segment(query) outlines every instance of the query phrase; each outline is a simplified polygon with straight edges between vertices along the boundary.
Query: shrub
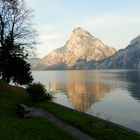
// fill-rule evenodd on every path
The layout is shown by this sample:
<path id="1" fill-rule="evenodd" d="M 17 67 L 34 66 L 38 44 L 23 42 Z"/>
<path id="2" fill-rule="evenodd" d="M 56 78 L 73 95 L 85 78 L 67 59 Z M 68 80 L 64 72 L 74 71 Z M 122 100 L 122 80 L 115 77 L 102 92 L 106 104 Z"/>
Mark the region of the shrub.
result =
<path id="1" fill-rule="evenodd" d="M 47 91 L 44 85 L 40 83 L 33 83 L 31 84 L 30 84 L 27 86 L 26 91 L 30 96 L 33 101 L 42 101 L 47 100 L 51 101 L 55 98 L 54 97 L 51 91 Z"/>

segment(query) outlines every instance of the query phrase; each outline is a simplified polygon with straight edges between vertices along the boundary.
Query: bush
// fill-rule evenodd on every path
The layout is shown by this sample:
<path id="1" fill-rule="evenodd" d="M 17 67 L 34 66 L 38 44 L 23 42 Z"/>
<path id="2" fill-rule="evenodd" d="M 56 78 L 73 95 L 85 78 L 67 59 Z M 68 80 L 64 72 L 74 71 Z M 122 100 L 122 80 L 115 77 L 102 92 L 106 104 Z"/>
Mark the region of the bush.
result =
<path id="1" fill-rule="evenodd" d="M 33 83 L 31 84 L 30 84 L 27 86 L 26 91 L 30 96 L 33 101 L 42 101 L 47 100 L 51 101 L 55 98 L 54 97 L 51 91 L 47 91 L 44 85 L 40 83 Z"/>

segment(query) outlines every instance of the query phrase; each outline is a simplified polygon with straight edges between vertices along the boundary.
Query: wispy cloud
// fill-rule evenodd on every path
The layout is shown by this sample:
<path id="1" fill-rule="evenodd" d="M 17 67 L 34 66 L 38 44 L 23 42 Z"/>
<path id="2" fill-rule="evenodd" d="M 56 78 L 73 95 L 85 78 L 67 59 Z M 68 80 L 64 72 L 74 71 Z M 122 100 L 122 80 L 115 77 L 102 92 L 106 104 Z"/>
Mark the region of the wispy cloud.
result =
<path id="1" fill-rule="evenodd" d="M 140 30 L 137 29 L 140 29 L 140 19 L 138 15 L 132 15 L 117 13 L 109 13 L 98 17 L 94 19 L 91 19 L 82 24 L 91 32 L 91 33 L 100 38 L 105 42 L 111 46 L 118 48 L 118 49 L 126 47 L 132 39 L 138 35 L 139 35 L 140 31 Z"/>
<path id="2" fill-rule="evenodd" d="M 140 20 L 139 16 L 140 10 L 139 8 L 140 2 L 139 0 L 127 1 L 129 0 L 116 0 L 118 1 L 106 0 L 101 1 L 93 0 L 73 0 L 69 1 L 61 0 L 26 0 L 29 7 L 35 8 L 35 17 L 36 15 L 35 21 L 37 24 L 36 26 L 40 35 L 39 40 L 40 44 L 37 45 L 37 51 L 38 49 L 39 56 L 43 56 L 47 54 L 53 50 L 64 45 L 69 38 L 72 30 L 78 26 L 80 26 L 89 31 L 90 33 L 99 38 L 108 45 L 117 48 L 123 48 L 135 37 L 140 34 L 139 28 L 140 30 Z"/>
<path id="3" fill-rule="evenodd" d="M 85 21 L 84 19 L 82 23 L 80 20 L 80 23 L 73 23 L 72 21 L 68 23 L 63 23 L 60 25 L 56 26 L 56 24 L 47 24 L 39 28 L 40 35 L 40 39 L 41 43 L 42 44 L 38 45 L 38 49 L 40 53 L 40 55 L 44 55 L 43 56 L 54 49 L 63 46 L 70 36 L 71 33 L 74 27 L 81 26 L 86 29 L 90 32 L 95 36 L 98 37 L 105 42 L 105 43 L 118 49 L 121 48 L 125 47 L 130 42 L 133 37 L 137 36 L 140 32 L 138 29 L 140 28 L 140 19 L 138 16 L 126 15 L 125 14 L 123 15 L 116 13 L 111 13 L 103 15 L 102 15 L 96 18 L 92 18 Z"/>

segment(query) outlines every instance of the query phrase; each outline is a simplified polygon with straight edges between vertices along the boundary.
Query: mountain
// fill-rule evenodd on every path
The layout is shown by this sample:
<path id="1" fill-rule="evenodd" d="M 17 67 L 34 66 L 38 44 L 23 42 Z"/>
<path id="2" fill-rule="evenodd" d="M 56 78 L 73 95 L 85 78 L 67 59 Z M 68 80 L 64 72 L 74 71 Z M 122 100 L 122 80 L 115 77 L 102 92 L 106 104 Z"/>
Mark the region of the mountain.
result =
<path id="1" fill-rule="evenodd" d="M 88 32 L 79 27 L 75 29 L 74 29 L 69 40 L 68 40 L 64 46 L 53 51 L 42 59 L 40 63 L 40 66 L 36 66 L 38 67 L 42 66 L 44 70 L 47 69 L 71 69 L 77 64 L 86 64 L 90 61 L 98 61 L 106 58 L 116 53 L 116 50 L 113 48 L 106 45 L 99 39 L 93 36 Z"/>
<path id="2" fill-rule="evenodd" d="M 137 36 L 139 37 L 134 38 L 126 48 L 124 49 L 119 50 L 117 53 L 110 57 L 105 59 L 98 62 L 94 62 L 92 61 L 88 63 L 88 68 L 91 69 L 136 69 L 140 68 L 140 36 Z"/>
<path id="3" fill-rule="evenodd" d="M 29 63 L 30 63 L 32 71 L 33 70 L 38 70 L 42 69 L 42 65 L 40 64 L 41 60 L 40 58 L 32 58 L 25 60 Z"/>

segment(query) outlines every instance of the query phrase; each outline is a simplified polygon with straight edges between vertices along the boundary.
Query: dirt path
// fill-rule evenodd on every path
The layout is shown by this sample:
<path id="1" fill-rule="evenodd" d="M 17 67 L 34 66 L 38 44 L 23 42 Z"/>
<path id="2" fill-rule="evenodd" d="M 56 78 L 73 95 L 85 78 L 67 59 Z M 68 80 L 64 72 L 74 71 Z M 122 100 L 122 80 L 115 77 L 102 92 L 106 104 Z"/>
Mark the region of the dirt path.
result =
<path id="1" fill-rule="evenodd" d="M 59 119 L 52 114 L 45 110 L 37 108 L 33 108 L 33 111 L 32 109 L 31 113 L 33 116 L 42 117 L 46 117 L 49 121 L 53 123 L 64 130 L 65 131 L 69 133 L 75 138 L 78 140 L 96 140 L 96 139 L 92 137 L 87 134 L 86 134 L 80 130 L 70 125 Z"/>

